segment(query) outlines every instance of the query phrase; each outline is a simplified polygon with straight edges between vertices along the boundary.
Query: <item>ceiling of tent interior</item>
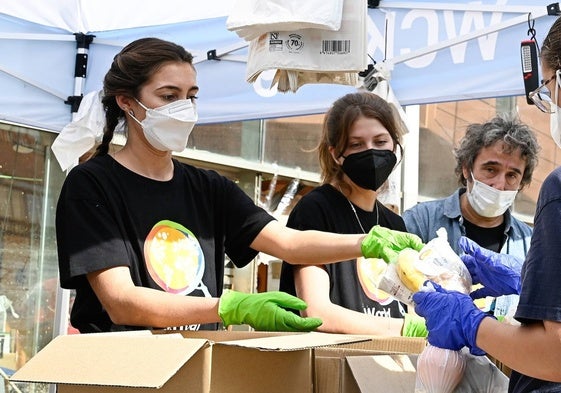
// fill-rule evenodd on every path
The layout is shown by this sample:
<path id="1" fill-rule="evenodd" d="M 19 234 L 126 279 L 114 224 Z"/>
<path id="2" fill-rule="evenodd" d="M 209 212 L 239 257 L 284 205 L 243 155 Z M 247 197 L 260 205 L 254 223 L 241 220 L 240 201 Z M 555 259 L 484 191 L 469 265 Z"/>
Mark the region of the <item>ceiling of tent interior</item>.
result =
<path id="1" fill-rule="evenodd" d="M 130 0 L 53 0 L 38 7 L 36 0 L 19 0 L 0 4 L 0 120 L 58 131 L 71 120 L 70 105 L 65 103 L 68 98 L 100 89 L 102 79 L 114 55 L 127 43 L 139 37 L 154 36 L 180 43 L 194 54 L 200 88 L 198 108 L 200 124 L 323 113 L 336 98 L 356 88 L 331 84 L 311 84 L 303 86 L 295 93 L 281 93 L 270 87 L 273 71 L 264 73 L 254 85 L 245 81 L 247 43 L 226 29 L 226 18 L 235 2 L 228 0 L 206 0 L 202 2 Z M 551 0 L 411 1 L 405 2 L 382 0 L 377 8 L 368 8 L 367 36 L 369 60 L 390 70 L 390 84 L 401 105 L 407 105 L 524 94 L 520 57 L 520 42 L 534 37 L 539 44 L 556 17 L 549 15 Z M 87 48 L 86 78 L 74 78 L 79 32 L 91 40 Z M 218 58 L 209 57 L 208 53 L 216 53 Z"/>

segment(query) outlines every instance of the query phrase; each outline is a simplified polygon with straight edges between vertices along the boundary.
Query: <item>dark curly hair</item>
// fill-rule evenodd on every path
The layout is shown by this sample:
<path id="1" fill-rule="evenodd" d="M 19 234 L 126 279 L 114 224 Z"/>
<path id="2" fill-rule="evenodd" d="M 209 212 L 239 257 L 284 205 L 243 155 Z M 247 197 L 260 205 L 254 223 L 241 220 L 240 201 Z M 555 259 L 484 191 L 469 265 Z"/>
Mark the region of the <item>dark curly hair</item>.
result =
<path id="1" fill-rule="evenodd" d="M 492 145 L 498 141 L 503 141 L 508 152 L 520 149 L 521 157 L 525 160 L 526 164 L 521 183 L 521 188 L 529 184 L 532 178 L 533 172 L 538 162 L 538 155 L 540 148 L 534 133 L 527 125 L 523 123 L 515 116 L 504 114 L 495 117 L 489 121 L 481 124 L 477 123 L 471 124 L 467 127 L 466 132 L 459 145 L 454 151 L 456 162 L 455 172 L 458 177 L 459 184 L 466 185 L 466 179 L 463 174 L 463 167 L 472 169 L 474 161 L 481 150 L 484 148 Z"/>

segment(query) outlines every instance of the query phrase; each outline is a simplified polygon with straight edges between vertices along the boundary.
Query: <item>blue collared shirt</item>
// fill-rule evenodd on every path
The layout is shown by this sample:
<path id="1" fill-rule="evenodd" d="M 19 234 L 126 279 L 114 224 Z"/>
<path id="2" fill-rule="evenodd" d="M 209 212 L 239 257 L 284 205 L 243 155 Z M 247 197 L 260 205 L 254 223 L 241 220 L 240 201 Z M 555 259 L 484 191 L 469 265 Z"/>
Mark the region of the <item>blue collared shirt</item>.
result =
<path id="1" fill-rule="evenodd" d="M 465 192 L 466 188 L 459 188 L 455 193 L 446 198 L 420 203 L 405 211 L 402 215 L 406 225 L 408 232 L 417 234 L 426 243 L 437 236 L 436 231 L 442 227 L 446 229 L 450 245 L 459 256 L 463 253 L 458 245 L 458 241 L 461 236 L 465 236 L 466 231 L 460 205 L 460 196 Z M 532 232 L 532 227 L 512 216 L 508 209 L 504 214 L 505 224 L 503 244 L 500 252 L 514 256 L 523 262 L 529 249 Z M 518 302 L 518 295 L 509 295 L 498 298 L 495 305 L 495 317 L 504 316 L 508 314 L 512 315 Z M 520 271 L 520 265 L 517 270 Z"/>

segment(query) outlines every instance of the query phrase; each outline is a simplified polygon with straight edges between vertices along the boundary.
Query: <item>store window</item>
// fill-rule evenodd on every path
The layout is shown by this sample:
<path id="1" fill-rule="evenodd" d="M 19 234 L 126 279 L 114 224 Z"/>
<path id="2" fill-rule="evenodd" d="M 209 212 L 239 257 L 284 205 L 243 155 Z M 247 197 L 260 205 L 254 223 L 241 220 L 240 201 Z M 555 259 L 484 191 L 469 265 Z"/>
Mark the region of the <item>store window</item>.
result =
<path id="1" fill-rule="evenodd" d="M 205 125 L 197 125 L 194 129 L 188 144 L 189 149 L 206 151 L 232 157 L 238 157 L 249 161 L 265 163 L 275 163 L 282 167 L 295 168 L 314 173 L 319 173 L 319 165 L 315 149 L 321 137 L 323 115 L 311 115 L 286 118 Z"/>
<path id="2" fill-rule="evenodd" d="M 550 173 L 553 168 L 561 163 L 556 152 L 555 146 L 549 135 L 549 115 L 542 113 L 533 106 L 526 103 L 525 97 L 508 97 L 506 98 L 473 100 L 423 105 L 421 109 L 419 136 L 419 164 L 418 171 L 419 181 L 418 200 L 422 201 L 445 197 L 453 193 L 459 185 L 454 171 L 455 165 L 455 159 L 453 155 L 453 149 L 462 137 L 468 124 L 482 122 L 490 119 L 499 113 L 508 112 L 514 112 L 535 132 L 541 148 L 539 162 L 530 185 L 525 188 L 519 193 L 513 206 L 515 215 L 527 222 L 532 223 L 538 194 L 544 179 Z"/>
<path id="3" fill-rule="evenodd" d="M 55 135 L 49 133 L 0 123 L 0 364 L 4 377 L 20 367 L 52 339 L 55 316 L 55 309 L 58 281 L 58 272 L 54 225 L 54 215 L 58 196 L 64 176 L 57 163 L 51 158 L 50 147 Z"/>

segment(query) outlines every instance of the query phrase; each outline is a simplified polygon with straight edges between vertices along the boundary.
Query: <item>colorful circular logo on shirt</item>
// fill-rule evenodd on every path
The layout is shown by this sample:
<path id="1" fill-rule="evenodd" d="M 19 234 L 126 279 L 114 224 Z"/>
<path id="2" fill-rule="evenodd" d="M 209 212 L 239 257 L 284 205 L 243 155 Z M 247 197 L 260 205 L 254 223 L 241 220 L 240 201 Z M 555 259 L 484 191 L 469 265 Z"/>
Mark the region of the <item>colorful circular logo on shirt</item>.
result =
<path id="1" fill-rule="evenodd" d="M 382 259 L 376 258 L 364 258 L 362 257 L 357 259 L 357 272 L 362 289 L 368 298 L 382 305 L 387 305 L 394 301 L 394 298 L 383 290 L 378 289 L 377 284 L 380 278 L 384 274 L 387 264 Z"/>
<path id="2" fill-rule="evenodd" d="M 204 257 L 199 243 L 194 234 L 181 225 L 168 220 L 164 220 L 157 223 L 147 236 L 144 246 L 144 254 L 148 271 L 153 280 L 165 291 L 176 294 L 188 294 L 197 288 L 201 281 L 204 270 Z"/>

